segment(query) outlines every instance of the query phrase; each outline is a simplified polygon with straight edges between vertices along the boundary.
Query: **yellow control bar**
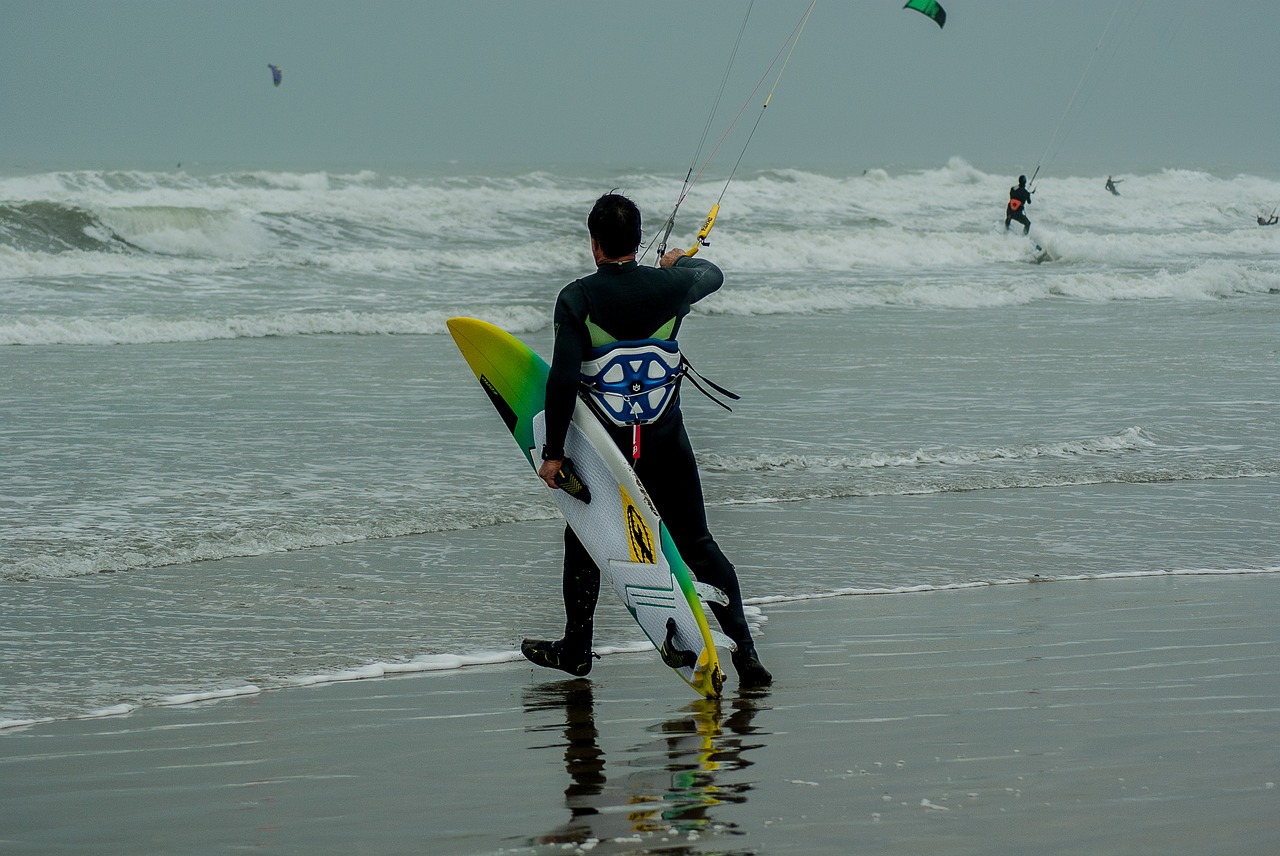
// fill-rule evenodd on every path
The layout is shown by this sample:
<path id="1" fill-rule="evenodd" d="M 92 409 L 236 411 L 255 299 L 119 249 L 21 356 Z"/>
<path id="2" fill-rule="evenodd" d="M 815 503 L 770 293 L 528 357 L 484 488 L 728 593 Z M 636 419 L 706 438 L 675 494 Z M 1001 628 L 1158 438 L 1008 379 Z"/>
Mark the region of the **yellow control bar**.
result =
<path id="1" fill-rule="evenodd" d="M 717 203 L 712 207 L 696 237 L 693 246 L 684 254 L 688 257 L 695 256 L 701 246 L 709 246 L 709 242 L 706 239 L 714 224 L 719 210 L 719 204 Z"/>

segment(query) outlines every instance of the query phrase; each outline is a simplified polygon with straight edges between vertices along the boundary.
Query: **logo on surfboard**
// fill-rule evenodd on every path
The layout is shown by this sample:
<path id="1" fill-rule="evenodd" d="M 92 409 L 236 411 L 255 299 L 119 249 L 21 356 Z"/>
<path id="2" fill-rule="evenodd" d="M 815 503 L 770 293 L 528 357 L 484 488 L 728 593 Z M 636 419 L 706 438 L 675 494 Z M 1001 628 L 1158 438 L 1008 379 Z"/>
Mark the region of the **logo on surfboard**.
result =
<path id="1" fill-rule="evenodd" d="M 510 432 L 515 435 L 518 417 L 511 404 L 506 401 L 491 380 L 485 374 L 479 374 L 480 384 L 498 412 Z"/>
<path id="2" fill-rule="evenodd" d="M 619 486 L 622 501 L 632 562 L 648 564 L 656 564 L 656 558 L 652 533 L 645 522 L 641 513 L 624 487 Z"/>

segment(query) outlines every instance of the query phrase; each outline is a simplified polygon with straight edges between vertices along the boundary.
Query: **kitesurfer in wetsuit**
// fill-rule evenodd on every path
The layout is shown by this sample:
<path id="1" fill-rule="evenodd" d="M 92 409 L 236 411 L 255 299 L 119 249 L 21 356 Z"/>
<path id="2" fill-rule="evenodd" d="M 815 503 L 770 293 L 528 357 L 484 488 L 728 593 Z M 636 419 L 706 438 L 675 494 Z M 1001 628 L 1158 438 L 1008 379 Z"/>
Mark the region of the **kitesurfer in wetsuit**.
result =
<path id="1" fill-rule="evenodd" d="M 1280 222 L 1280 216 L 1274 214 L 1265 219 L 1261 216 L 1257 217 L 1258 224 L 1264 226 L 1275 225 Z"/>
<path id="2" fill-rule="evenodd" d="M 1024 235 L 1028 234 L 1031 225 L 1025 214 L 1025 208 L 1031 204 L 1031 194 L 1026 188 L 1026 175 L 1021 175 L 1018 179 L 1018 185 L 1010 188 L 1008 205 L 1006 211 L 1005 229 L 1008 230 L 1012 219 L 1024 224 Z"/>
<path id="3" fill-rule="evenodd" d="M 611 192 L 598 198 L 587 220 L 596 271 L 563 287 L 554 308 L 555 343 L 546 392 L 546 436 L 539 476 L 554 489 L 565 458 L 564 447 L 571 415 L 585 384 L 590 401 L 591 373 L 607 362 L 610 349 L 638 346 L 678 355 L 675 342 L 682 321 L 694 303 L 717 290 L 724 280 L 721 270 L 709 261 L 686 256 L 684 250 L 674 249 L 662 256 L 657 268 L 639 266 L 635 256 L 641 240 L 641 213 L 631 200 Z M 729 604 L 709 604 L 724 631 L 736 645 L 732 658 L 742 688 L 769 686 L 773 677 L 760 662 L 746 621 L 737 573 L 709 532 L 696 460 L 684 424 L 675 386 L 659 413 L 639 413 L 648 395 L 627 404 L 630 424 L 600 418 L 622 452 L 633 461 L 635 471 L 682 556 L 698 581 L 717 587 L 728 596 Z M 600 588 L 601 573 L 573 531 L 566 526 L 562 589 L 566 613 L 565 638 L 555 641 L 525 640 L 520 650 L 533 663 L 584 677 L 592 667 L 593 616 Z M 642 446 L 638 460 L 633 457 L 634 423 L 649 419 L 639 428 Z"/>
<path id="4" fill-rule="evenodd" d="M 1114 195 L 1119 196 L 1118 190 L 1115 186 L 1119 183 L 1122 183 L 1122 180 L 1113 181 L 1112 177 L 1108 175 L 1105 185 L 1105 189 L 1112 193 Z"/>

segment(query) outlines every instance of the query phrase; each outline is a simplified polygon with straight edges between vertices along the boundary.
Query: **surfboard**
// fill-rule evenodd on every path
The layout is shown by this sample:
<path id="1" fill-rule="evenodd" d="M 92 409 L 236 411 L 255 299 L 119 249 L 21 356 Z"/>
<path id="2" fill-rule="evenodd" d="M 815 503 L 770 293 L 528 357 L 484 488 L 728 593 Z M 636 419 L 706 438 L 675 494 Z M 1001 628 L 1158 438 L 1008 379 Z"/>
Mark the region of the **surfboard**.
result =
<path id="1" fill-rule="evenodd" d="M 1040 264 L 1046 261 L 1054 260 L 1053 254 L 1041 244 L 1042 236 L 1037 228 L 1035 235 L 1028 235 L 1027 238 L 1030 242 L 1033 253 L 1031 261 L 1035 264 Z"/>
<path id="2" fill-rule="evenodd" d="M 719 698 L 724 679 L 703 601 L 728 602 L 722 591 L 696 581 L 634 472 L 605 429 L 583 401 L 578 400 L 564 447 L 579 479 L 586 485 L 589 502 L 564 490 L 551 491 L 558 507 L 621 601 L 654 646 L 664 663 L 697 692 L 707 698 Z M 539 450 L 545 438 L 545 388 L 550 366 L 532 349 L 502 329 L 476 318 L 452 318 L 446 322 L 452 337 L 534 472 L 540 464 Z"/>
<path id="3" fill-rule="evenodd" d="M 1034 264 L 1040 264 L 1046 261 L 1054 260 L 1054 255 L 1045 247 L 1041 243 L 1041 233 L 1039 229 L 1034 229 L 1035 235 L 1030 232 L 1025 235 L 1015 233 L 1006 228 L 1000 231 L 1008 238 L 1019 238 L 1028 242 L 1029 261 Z"/>

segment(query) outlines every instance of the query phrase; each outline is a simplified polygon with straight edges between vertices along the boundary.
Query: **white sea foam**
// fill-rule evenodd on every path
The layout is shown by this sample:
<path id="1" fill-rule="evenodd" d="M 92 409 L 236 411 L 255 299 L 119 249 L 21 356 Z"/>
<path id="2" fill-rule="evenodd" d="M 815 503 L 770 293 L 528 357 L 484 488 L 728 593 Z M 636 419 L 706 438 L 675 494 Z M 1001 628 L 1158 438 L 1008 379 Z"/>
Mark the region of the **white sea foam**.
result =
<path id="1" fill-rule="evenodd" d="M 193 342 L 229 339 L 309 335 L 439 335 L 445 333 L 447 318 L 458 315 L 482 317 L 514 333 L 531 332 L 544 328 L 548 323 L 545 310 L 526 306 L 460 308 L 456 311 L 396 312 L 284 312 L 222 317 L 160 317 L 143 315 L 118 318 L 64 318 L 31 315 L 19 316 L 0 315 L 0 345 L 103 345 Z"/>
<path id="2" fill-rule="evenodd" d="M 127 529 L 118 536 L 84 537 L 83 547 L 64 550 L 46 549 L 7 560 L 0 568 L 0 580 L 23 581 L 39 579 L 63 579 L 237 557 L 241 558 L 411 535 L 453 531 L 518 522 L 552 519 L 557 512 L 550 503 L 507 503 L 500 507 L 443 511 L 429 507 L 418 513 L 336 523 L 324 519 L 309 521 L 265 519 L 254 526 L 227 527 L 214 510 L 207 511 L 210 522 Z M 101 520 L 128 516 L 127 512 L 104 508 L 97 513 Z M 113 528 L 80 519 L 79 525 L 92 531 Z M 66 543 L 78 543 L 74 533 L 64 533 Z M 52 527 L 42 533 L 52 538 Z"/>
<path id="3" fill-rule="evenodd" d="M 86 719 L 106 718 L 126 715 L 131 713 L 138 709 L 139 705 L 128 703 L 121 703 L 101 708 L 95 709 L 82 714 L 75 718 Z"/>
<path id="4" fill-rule="evenodd" d="M 535 173 L 500 177 L 395 177 L 368 173 L 237 173 L 210 175 L 89 172 L 0 177 L 0 206 L 59 205 L 67 217 L 89 217 L 95 225 L 80 256 L 7 239 L 0 216 L 1 277 L 233 274 L 236 265 L 279 267 L 284 275 L 300 266 L 374 275 L 439 271 L 557 276 L 575 274 L 587 259 L 580 210 L 607 179 Z M 892 174 L 877 169 L 858 176 L 830 176 L 793 170 L 766 171 L 736 178 L 709 251 L 748 287 L 754 274 L 828 271 L 862 276 L 925 268 L 947 272 L 952 287 L 974 287 L 959 271 L 980 270 L 980 283 L 993 267 L 1030 261 L 1029 243 L 999 229 L 1008 177 L 985 174 L 957 158 L 943 168 Z M 1127 178 L 1123 198 L 1101 191 L 1102 177 L 1042 177 L 1033 211 L 1035 233 L 1059 265 L 1163 265 L 1174 275 L 1211 258 L 1270 257 L 1269 274 L 1280 251 L 1280 230 L 1258 229 L 1252 219 L 1280 197 L 1280 183 L 1252 176 L 1221 178 L 1206 173 L 1170 170 Z M 656 226 L 676 187 L 670 177 L 640 174 L 624 177 Z M 1000 305 L 982 297 L 960 301 L 940 293 L 937 306 Z M 1121 296 L 1179 296 L 1177 292 L 1140 289 Z M 1094 271 L 1093 276 L 1126 279 L 1125 271 Z M 803 278 L 789 276 L 793 288 L 811 287 Z M 1111 290 L 1104 281 L 1091 289 L 1099 297 Z M 685 206 L 702 206 L 697 188 Z M 13 208 L 14 225 L 25 219 Z"/>
<path id="5" fill-rule="evenodd" d="M 262 691 L 258 685 L 245 685 L 226 689 L 176 694 L 158 699 L 155 704 L 159 706 L 179 706 L 258 694 Z"/>
<path id="6" fill-rule="evenodd" d="M 1141 427 L 1133 426 L 1115 435 L 1094 437 L 1051 444 L 1029 444 L 1023 446 L 965 450 L 920 449 L 908 454 L 874 453 L 864 456 L 790 454 L 773 452 L 750 456 L 726 456 L 708 453 L 703 456 L 702 465 L 705 469 L 732 472 L 765 471 L 779 469 L 873 469 L 930 465 L 959 466 L 998 460 L 1029 460 L 1044 457 L 1064 458 L 1078 455 L 1122 452 L 1155 447 L 1155 442 L 1143 433 Z"/>
<path id="7" fill-rule="evenodd" d="M 952 591 L 1001 586 L 1052 583 L 1062 583 L 1157 577 L 1202 576 L 1235 576 L 1280 574 L 1280 565 L 1258 568 L 1207 568 L 1121 571 L 1105 573 L 1044 576 L 1035 574 L 1026 577 L 971 581 L 943 584 L 925 584 L 876 588 L 852 587 L 795 595 L 762 596 L 745 598 L 744 603 L 757 606 L 853 596 L 886 596 Z"/>
<path id="8" fill-rule="evenodd" d="M 1101 484 L 1160 483 L 1273 477 L 1280 474 L 1277 465 L 1192 466 L 1180 471 L 1166 468 L 1144 469 L 1142 465 L 1095 467 L 1087 465 L 1159 447 L 1139 426 L 1113 434 L 1048 443 L 986 448 L 921 448 L 908 453 L 876 452 L 860 455 L 833 455 L 772 452 L 737 456 L 708 452 L 699 457 L 704 472 L 745 476 L 783 471 L 802 475 L 795 481 L 744 481 L 728 496 L 711 501 L 711 505 L 755 505 L 862 496 L 920 495 L 1017 488 L 1028 489 Z M 530 501 L 443 508 L 415 499 L 412 513 L 393 505 L 372 518 L 358 517 L 340 522 L 331 514 L 320 519 L 303 519 L 283 508 L 268 516 L 229 520 L 227 510 L 241 502 L 233 496 L 219 496 L 217 510 L 190 514 L 191 521 L 146 524 L 140 519 L 111 536 L 117 519 L 133 519 L 130 507 L 113 508 L 95 504 L 80 510 L 66 509 L 78 528 L 59 533 L 53 526 L 43 527 L 41 538 L 83 547 L 45 548 L 12 558 L 0 568 L 0 580 L 62 579 L 236 557 L 249 557 L 398 537 L 554 519 L 557 511 L 537 493 Z M 1062 472 L 1021 469 L 1043 459 L 1085 465 Z M 888 471 L 890 478 L 871 482 L 859 474 Z M 906 479 L 891 475 L 896 469 L 906 472 Z M 146 506 L 147 497 L 133 497 Z"/>
<path id="9" fill-rule="evenodd" d="M 98 218 L 110 232 L 151 253 L 180 256 L 233 257 L 259 254 L 270 246 L 270 236 L 262 225 L 253 221 L 243 211 L 169 206 L 136 206 L 127 208 L 112 208 L 99 213 Z"/>

